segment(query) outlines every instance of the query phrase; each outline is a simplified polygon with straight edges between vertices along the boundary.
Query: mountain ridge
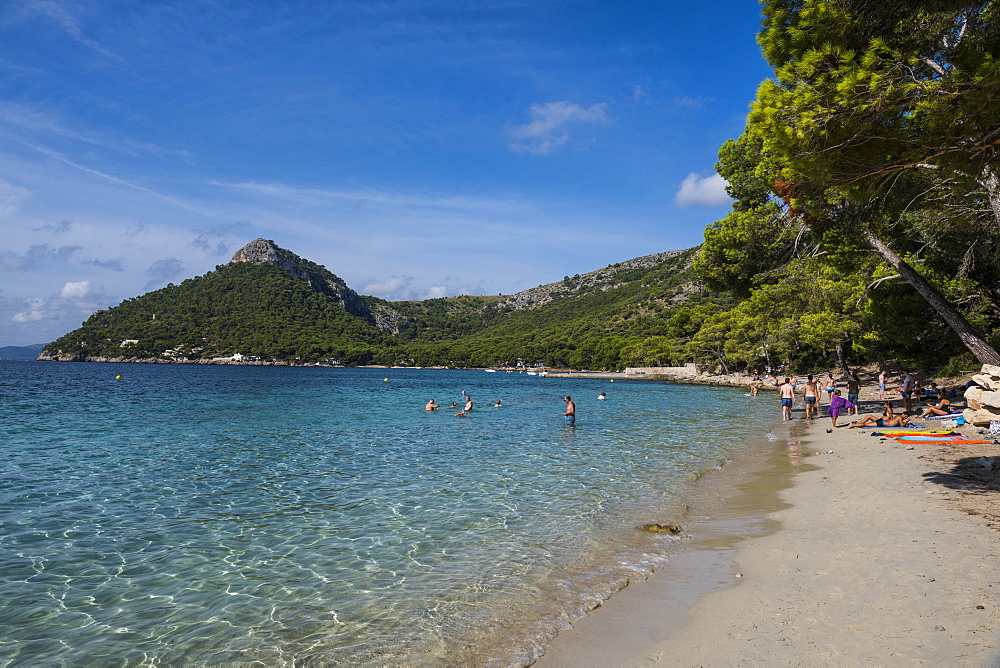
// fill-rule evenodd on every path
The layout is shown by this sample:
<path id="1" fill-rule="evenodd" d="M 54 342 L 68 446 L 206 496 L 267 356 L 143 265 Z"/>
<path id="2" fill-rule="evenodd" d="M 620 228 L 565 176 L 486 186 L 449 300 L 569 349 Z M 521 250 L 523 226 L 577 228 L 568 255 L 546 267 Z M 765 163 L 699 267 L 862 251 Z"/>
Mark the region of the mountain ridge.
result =
<path id="1" fill-rule="evenodd" d="M 689 272 L 694 249 L 651 254 L 508 295 L 455 297 L 395 302 L 358 294 L 334 273 L 265 239 L 255 239 L 237 251 L 230 262 L 206 274 L 122 302 L 116 307 L 95 313 L 77 329 L 46 345 L 37 359 L 82 361 L 104 359 L 179 362 L 246 362 L 362 364 L 384 362 L 422 364 L 484 365 L 512 360 L 555 361 L 586 345 L 596 346 L 610 336 L 629 337 L 636 330 L 666 334 L 663 309 L 685 303 L 698 289 Z"/>

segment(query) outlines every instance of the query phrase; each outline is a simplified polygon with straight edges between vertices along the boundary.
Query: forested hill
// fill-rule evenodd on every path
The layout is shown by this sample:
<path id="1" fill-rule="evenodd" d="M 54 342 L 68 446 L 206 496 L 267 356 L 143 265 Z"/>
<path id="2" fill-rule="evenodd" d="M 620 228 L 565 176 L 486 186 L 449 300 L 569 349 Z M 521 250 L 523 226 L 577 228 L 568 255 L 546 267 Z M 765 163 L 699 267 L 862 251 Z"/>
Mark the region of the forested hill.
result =
<path id="1" fill-rule="evenodd" d="M 614 369 L 626 364 L 665 363 L 681 359 L 687 351 L 672 344 L 689 335 L 693 326 L 718 306 L 720 298 L 703 293 L 691 277 L 691 263 L 696 249 L 654 254 L 507 296 L 465 296 L 419 301 L 391 302 L 357 294 L 332 272 L 260 238 L 237 252 L 230 263 L 202 276 L 124 301 L 116 307 L 93 314 L 82 326 L 46 346 L 39 359 L 79 360 L 101 358 L 151 359 L 182 361 L 228 358 L 299 363 L 388 364 L 478 366 L 520 362 Z"/>

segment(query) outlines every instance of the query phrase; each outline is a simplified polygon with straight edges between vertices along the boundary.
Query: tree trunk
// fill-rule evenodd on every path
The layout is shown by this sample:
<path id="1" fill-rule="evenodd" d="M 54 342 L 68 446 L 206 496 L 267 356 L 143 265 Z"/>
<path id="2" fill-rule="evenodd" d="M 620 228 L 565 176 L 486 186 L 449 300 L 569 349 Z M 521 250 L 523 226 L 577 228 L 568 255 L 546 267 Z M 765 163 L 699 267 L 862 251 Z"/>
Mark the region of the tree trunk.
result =
<path id="1" fill-rule="evenodd" d="M 836 345 L 836 351 L 839 364 L 845 381 L 850 379 L 851 374 L 849 368 L 846 363 L 845 350 L 844 352 L 843 342 L 838 341 Z"/>
<path id="2" fill-rule="evenodd" d="M 1000 353 L 982 338 L 965 318 L 925 279 L 901 258 L 884 242 L 868 229 L 865 236 L 871 245 L 928 303 L 958 336 L 963 343 L 972 353 L 981 364 L 1000 365 Z"/>
<path id="3" fill-rule="evenodd" d="M 987 165 L 982 170 L 980 183 L 986 191 L 991 210 L 994 216 L 995 221 L 1000 229 L 1000 177 Z"/>

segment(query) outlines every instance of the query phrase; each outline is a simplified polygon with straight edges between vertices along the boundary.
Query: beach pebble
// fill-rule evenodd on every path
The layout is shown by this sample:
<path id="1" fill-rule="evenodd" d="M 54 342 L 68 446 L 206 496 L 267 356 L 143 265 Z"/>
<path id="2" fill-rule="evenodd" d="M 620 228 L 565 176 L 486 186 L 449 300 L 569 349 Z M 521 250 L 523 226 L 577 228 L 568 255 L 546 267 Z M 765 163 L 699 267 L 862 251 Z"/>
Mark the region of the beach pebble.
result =
<path id="1" fill-rule="evenodd" d="M 931 577 L 929 577 L 925 580 L 928 582 L 934 582 L 935 580 L 935 578 Z"/>
<path id="2" fill-rule="evenodd" d="M 906 450 L 913 450 L 915 446 L 907 444 L 909 445 L 906 446 Z"/>
<path id="3" fill-rule="evenodd" d="M 938 625 L 934 627 L 936 631 L 944 631 L 946 630 L 945 627 L 941 626 L 942 625 Z"/>
<path id="4" fill-rule="evenodd" d="M 978 610 L 984 610 L 985 608 L 985 606 L 981 605 L 977 605 L 976 608 Z"/>
<path id="5" fill-rule="evenodd" d="M 738 578 L 742 578 L 744 574 L 740 573 L 736 573 L 735 577 Z M 981 608 L 984 606 L 979 606 L 977 607 Z"/>

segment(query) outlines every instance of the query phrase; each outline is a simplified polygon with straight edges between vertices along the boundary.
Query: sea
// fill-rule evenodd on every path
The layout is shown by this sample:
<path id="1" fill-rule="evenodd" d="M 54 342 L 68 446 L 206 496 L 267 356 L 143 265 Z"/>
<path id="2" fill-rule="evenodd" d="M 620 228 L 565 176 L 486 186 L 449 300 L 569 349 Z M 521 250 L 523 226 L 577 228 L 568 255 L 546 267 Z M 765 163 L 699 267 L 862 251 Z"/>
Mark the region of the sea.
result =
<path id="1" fill-rule="evenodd" d="M 762 438 L 778 413 L 774 402 L 739 389 L 627 380 L 550 378 L 517 371 L 177 365 L 0 361 L 0 666 L 77 665 L 138 666 L 169 665 L 527 665 L 553 636 L 625 585 L 657 570 L 684 546 L 684 536 L 642 531 L 643 525 L 679 523 L 695 482 Z M 476 408 L 465 417 L 446 407 L 471 395 Z M 567 425 L 562 415 L 568 393 L 577 405 L 577 424 Z M 443 408 L 423 410 L 431 398 Z"/>

